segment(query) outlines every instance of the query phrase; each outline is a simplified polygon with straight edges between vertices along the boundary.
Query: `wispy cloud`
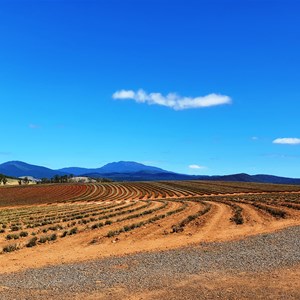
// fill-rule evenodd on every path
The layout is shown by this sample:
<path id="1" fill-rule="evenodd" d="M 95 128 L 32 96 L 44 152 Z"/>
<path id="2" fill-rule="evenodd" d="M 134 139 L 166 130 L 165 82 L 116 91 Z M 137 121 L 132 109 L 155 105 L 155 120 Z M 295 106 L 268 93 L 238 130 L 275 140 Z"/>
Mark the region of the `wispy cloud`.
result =
<path id="1" fill-rule="evenodd" d="M 258 140 L 258 137 L 254 136 L 250 138 L 254 141 Z"/>
<path id="2" fill-rule="evenodd" d="M 160 93 L 148 93 L 141 89 L 136 92 L 132 90 L 120 90 L 115 92 L 112 96 L 113 99 L 120 100 L 124 100 L 128 99 L 133 100 L 138 103 L 146 103 L 150 105 L 159 105 L 171 108 L 175 110 L 193 109 L 198 108 L 202 108 L 221 105 L 227 104 L 231 104 L 232 100 L 229 96 L 218 94 L 213 93 L 205 96 L 191 97 L 183 97 L 175 93 L 170 93 L 165 96 Z"/>
<path id="3" fill-rule="evenodd" d="M 300 138 L 278 138 L 272 141 L 274 142 L 272 143 L 277 144 L 282 144 L 295 145 L 300 144 Z"/>
<path id="4" fill-rule="evenodd" d="M 193 170 L 197 169 L 195 170 L 204 169 L 207 168 L 205 166 L 201 166 L 196 164 L 192 164 L 188 166 L 190 169 L 195 169 Z"/>
<path id="5" fill-rule="evenodd" d="M 40 126 L 36 124 L 29 124 L 29 128 L 32 129 L 36 129 L 40 128 Z"/>
<path id="6" fill-rule="evenodd" d="M 274 158 L 279 159 L 277 158 L 284 159 L 296 159 L 300 158 L 300 155 L 290 155 L 286 154 L 274 153 L 265 153 L 267 154 L 262 154 L 261 156 L 269 158 Z"/>
<path id="7" fill-rule="evenodd" d="M 159 160 L 156 161 L 152 160 L 147 160 L 143 161 L 140 161 L 140 163 L 145 165 L 152 166 L 157 166 L 161 164 L 165 163 L 165 161 Z"/>
<path id="8" fill-rule="evenodd" d="M 62 130 L 67 128 L 68 126 L 66 124 L 60 123 L 61 124 L 57 124 L 53 125 L 55 126 L 55 129 Z"/>
<path id="9" fill-rule="evenodd" d="M 7 156 L 12 155 L 12 152 L 0 151 L 0 155 L 3 156 Z"/>

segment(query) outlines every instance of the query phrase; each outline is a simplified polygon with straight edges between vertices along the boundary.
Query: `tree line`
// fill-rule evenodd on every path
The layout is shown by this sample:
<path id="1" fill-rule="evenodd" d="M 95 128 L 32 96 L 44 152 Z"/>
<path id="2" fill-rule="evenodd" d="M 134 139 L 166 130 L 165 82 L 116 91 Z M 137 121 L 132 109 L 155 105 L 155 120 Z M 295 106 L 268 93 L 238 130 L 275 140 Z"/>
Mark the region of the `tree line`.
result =
<path id="1" fill-rule="evenodd" d="M 65 175 L 59 176 L 61 175 L 56 175 L 49 179 L 50 178 L 42 178 L 41 181 L 37 182 L 38 183 L 43 183 L 41 184 L 48 183 L 66 183 L 70 182 L 70 180 L 75 176 L 72 174 L 68 174 L 70 175 Z"/>
<path id="2" fill-rule="evenodd" d="M 74 182 L 71 180 L 75 177 L 74 176 L 73 174 L 70 174 L 66 175 L 56 175 L 51 178 L 42 178 L 39 180 L 33 180 L 33 182 L 35 182 L 38 184 L 57 183 L 65 183 Z M 15 178 L 13 179 L 18 179 L 18 184 L 21 185 L 28 185 L 32 180 L 27 177 L 23 177 L 25 178 Z M 6 176 L 2 174 L 0 174 L 0 186 L 1 184 L 6 185 L 8 181 L 8 180 Z M 106 178 L 95 178 L 94 180 L 97 182 L 112 182 L 113 180 Z M 90 178 L 90 180 L 93 180 L 93 178 Z"/>

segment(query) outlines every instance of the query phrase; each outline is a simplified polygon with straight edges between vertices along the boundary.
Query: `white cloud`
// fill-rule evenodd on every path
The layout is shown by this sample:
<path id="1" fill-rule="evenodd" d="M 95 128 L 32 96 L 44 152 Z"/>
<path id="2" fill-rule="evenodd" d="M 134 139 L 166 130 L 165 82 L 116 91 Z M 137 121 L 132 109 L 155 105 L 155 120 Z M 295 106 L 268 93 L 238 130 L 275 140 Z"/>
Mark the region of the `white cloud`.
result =
<path id="1" fill-rule="evenodd" d="M 147 93 L 141 89 L 136 92 L 132 90 L 122 90 L 115 92 L 112 96 L 113 99 L 120 100 L 130 99 L 135 101 L 138 103 L 146 103 L 150 105 L 155 105 L 153 104 L 164 106 L 171 108 L 175 110 L 180 110 L 196 108 L 201 108 L 214 106 L 228 104 L 233 103 L 229 96 L 217 94 L 213 93 L 205 96 L 191 97 L 184 97 L 180 96 L 175 93 L 170 93 L 165 96 L 160 93 Z"/>
<path id="2" fill-rule="evenodd" d="M 254 136 L 250 138 L 255 141 L 256 140 L 258 140 L 258 137 Z"/>
<path id="3" fill-rule="evenodd" d="M 190 167 L 188 168 L 193 169 L 205 169 L 206 167 L 195 164 L 193 164 L 188 166 Z"/>
<path id="4" fill-rule="evenodd" d="M 293 145 L 300 144 L 300 138 L 278 138 L 273 141 L 274 144 L 284 144 Z"/>
<path id="5" fill-rule="evenodd" d="M 135 94 L 134 92 L 129 90 L 130 91 L 125 90 L 122 90 L 118 91 L 113 94 L 113 98 L 116 99 L 127 99 L 134 98 Z"/>

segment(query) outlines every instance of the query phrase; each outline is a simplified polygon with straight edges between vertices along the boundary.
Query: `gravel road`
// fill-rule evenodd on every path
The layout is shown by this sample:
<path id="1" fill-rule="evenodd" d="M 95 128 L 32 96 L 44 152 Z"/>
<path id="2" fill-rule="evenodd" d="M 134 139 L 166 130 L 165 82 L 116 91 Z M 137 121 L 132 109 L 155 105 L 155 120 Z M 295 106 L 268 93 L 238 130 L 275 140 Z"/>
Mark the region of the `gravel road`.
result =
<path id="1" fill-rule="evenodd" d="M 230 290 L 223 291 L 212 283 L 212 287 L 208 288 L 207 281 L 219 278 L 233 278 L 241 276 L 252 278 L 258 275 L 268 279 L 269 274 L 276 274 L 282 269 L 292 269 L 300 265 L 300 225 L 273 233 L 250 237 L 244 240 L 222 243 L 202 243 L 197 246 L 183 248 L 161 252 L 149 253 L 143 253 L 121 257 L 112 257 L 94 261 L 83 262 L 46 267 L 38 269 L 31 269 L 21 272 L 0 275 L 0 299 L 97 299 L 155 299 L 154 292 L 163 295 L 166 290 L 171 290 L 164 299 L 237 299 L 241 297 L 248 299 L 272 299 L 300 299 L 300 292 L 294 285 L 289 289 L 277 289 L 276 294 L 268 290 L 268 282 L 254 293 L 261 293 L 252 296 L 247 292 L 244 296 L 242 287 L 237 296 L 234 285 Z M 184 282 L 192 282 L 195 278 L 199 278 L 195 288 L 195 284 L 186 291 Z M 201 286 L 201 277 L 206 284 Z"/>

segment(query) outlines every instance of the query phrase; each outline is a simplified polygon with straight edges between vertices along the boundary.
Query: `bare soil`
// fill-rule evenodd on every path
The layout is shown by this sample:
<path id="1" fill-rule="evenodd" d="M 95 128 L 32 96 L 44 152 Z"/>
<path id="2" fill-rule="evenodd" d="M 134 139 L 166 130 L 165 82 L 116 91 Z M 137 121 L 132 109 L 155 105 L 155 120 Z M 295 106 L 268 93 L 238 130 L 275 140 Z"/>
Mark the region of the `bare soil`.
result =
<path id="1" fill-rule="evenodd" d="M 22 201 L 15 195 L 13 199 L 17 204 L 12 206 L 2 194 L 5 207 L 1 208 L 3 220 L 9 224 L 21 222 L 18 216 L 28 214 L 33 209 L 41 209 L 40 216 L 54 215 L 57 208 L 71 211 L 104 205 L 117 205 L 108 212 L 121 212 L 129 208 L 121 208 L 134 203 L 132 209 L 140 207 L 148 202 L 130 202 L 115 194 L 119 191 L 125 195 L 130 191 L 139 197 L 147 199 L 152 198 L 149 207 L 108 218 L 113 223 L 93 230 L 92 226 L 96 221 L 86 224 L 75 221 L 79 233 L 60 238 L 62 231 L 57 230 L 58 239 L 29 248 L 23 245 L 19 250 L 9 253 L 0 253 L 0 299 L 156 299 L 160 297 L 170 299 L 300 299 L 299 285 L 300 265 L 300 211 L 297 207 L 300 192 L 290 187 L 291 191 L 283 191 L 269 192 L 242 192 L 192 196 L 196 193 L 188 189 L 190 196 L 186 198 L 181 191 L 176 198 L 170 189 L 169 193 L 173 198 L 166 197 L 167 193 L 159 192 L 158 182 L 153 191 L 148 183 L 139 185 L 145 190 L 140 194 L 128 184 L 121 191 L 120 184 L 104 186 L 113 200 L 106 195 L 103 201 L 95 196 L 106 192 L 100 186 L 74 187 L 82 194 L 74 196 L 75 202 L 61 202 L 51 205 L 44 199 L 39 198 L 42 193 L 39 187 L 38 203 L 34 204 L 30 199 L 35 190 L 28 188 L 29 196 L 18 190 Z M 183 220 L 196 214 L 207 206 L 211 206 L 209 211 L 187 223 L 181 231 L 173 232 L 172 228 Z M 232 219 L 234 212 L 228 202 L 237 204 L 242 210 L 243 224 L 237 225 Z M 143 226 L 127 231 L 122 231 L 114 236 L 107 237 L 108 230 L 118 230 L 124 226 L 139 222 L 145 222 Z M 254 206 L 251 201 L 257 202 L 286 213 L 285 217 L 279 217 Z M 12 242 L 6 240 L 6 235 L 11 232 L 9 226 L 0 237 L 0 247 Z M 43 225 L 33 229 L 28 229 L 29 233 L 36 231 L 39 237 L 43 234 L 42 230 L 51 225 Z M 63 191 L 57 192 L 54 186 L 50 186 L 45 189 L 53 191 L 63 199 L 67 196 Z M 102 268 L 107 277 L 95 280 L 95 275 Z M 73 221 L 64 221 L 62 216 L 57 223 L 66 228 Z M 289 208 L 280 204 L 286 200 L 297 208 Z M 16 212 L 11 218 L 15 221 L 7 221 L 6 213 Z M 151 218 L 165 215 L 151 223 L 146 221 Z M 137 214 L 150 209 L 155 210 L 148 214 Z M 73 187 L 61 186 L 68 193 Z M 184 209 L 168 215 L 169 213 L 179 209 L 185 205 Z M 228 184 L 223 184 L 227 189 L 232 187 Z M 38 215 L 32 211 L 33 219 Z M 190 183 L 194 190 L 197 185 Z M 21 245 L 23 240 L 16 240 Z M 126 276 L 131 277 L 127 283 Z M 30 205 L 26 205 L 28 198 Z"/>

